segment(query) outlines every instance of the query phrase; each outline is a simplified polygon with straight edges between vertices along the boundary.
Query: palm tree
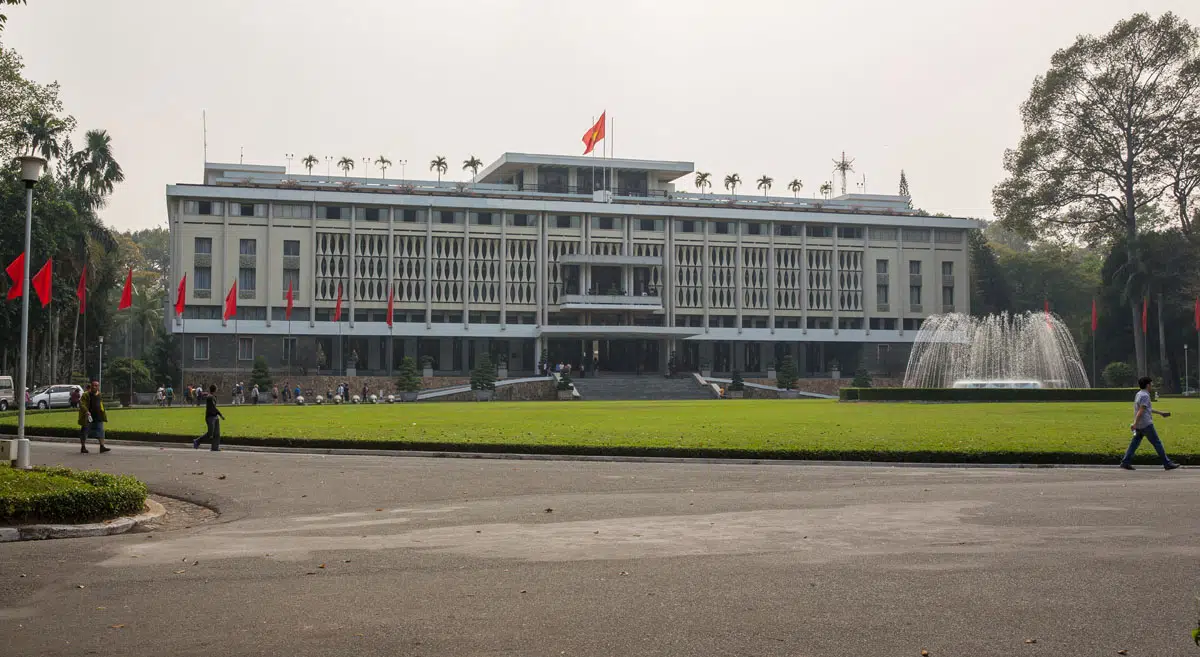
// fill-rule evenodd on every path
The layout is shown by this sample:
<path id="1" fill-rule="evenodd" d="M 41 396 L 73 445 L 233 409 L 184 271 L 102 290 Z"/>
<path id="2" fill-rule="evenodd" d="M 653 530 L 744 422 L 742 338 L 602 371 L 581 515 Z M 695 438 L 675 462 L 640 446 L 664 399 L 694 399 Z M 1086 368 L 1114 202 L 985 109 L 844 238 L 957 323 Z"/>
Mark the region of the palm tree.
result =
<path id="1" fill-rule="evenodd" d="M 105 130 L 89 130 L 85 135 L 85 148 L 68 155 L 67 169 L 76 186 L 88 192 L 92 196 L 95 205 L 100 205 L 105 197 L 113 192 L 115 184 L 124 181 L 123 169 L 113 156 L 111 138 Z"/>
<path id="2" fill-rule="evenodd" d="M 764 196 L 765 198 L 767 195 L 767 193 L 770 189 L 773 183 L 773 178 L 769 177 L 764 174 L 757 182 L 757 188 L 763 190 Z"/>
<path id="3" fill-rule="evenodd" d="M 68 131 L 68 125 L 62 120 L 47 112 L 41 111 L 35 111 L 21 123 L 19 135 L 27 147 L 27 155 L 39 155 L 48 160 L 61 154 L 59 138 Z"/>
<path id="4" fill-rule="evenodd" d="M 794 193 L 797 198 L 799 193 L 803 186 L 802 182 L 799 178 L 794 178 L 788 185 L 788 189 Z"/>
<path id="5" fill-rule="evenodd" d="M 820 187 L 820 192 L 824 198 L 828 198 L 832 191 L 832 183 L 826 180 Z"/>
<path id="6" fill-rule="evenodd" d="M 355 161 L 351 158 L 347 157 L 343 157 L 338 161 L 337 166 L 344 171 L 344 175 L 348 176 L 350 170 L 355 169 Z"/>
<path id="7" fill-rule="evenodd" d="M 392 162 L 384 155 L 380 155 L 374 162 L 381 170 L 381 178 L 386 178 L 386 169 L 391 166 L 392 166 Z"/>
<path id="8" fill-rule="evenodd" d="M 306 168 L 309 175 L 311 175 L 311 171 L 314 166 L 319 163 L 319 159 L 313 154 L 308 154 L 302 161 L 302 165 Z"/>
<path id="9" fill-rule="evenodd" d="M 483 164 L 483 162 L 473 155 L 463 162 L 463 170 L 471 170 L 473 174 L 473 178 L 477 176 L 479 170 Z"/>
<path id="10" fill-rule="evenodd" d="M 430 163 L 430 170 L 436 170 L 438 177 L 438 181 L 440 184 L 440 178 L 448 169 L 448 165 L 445 156 L 436 156 Z"/>
<path id="11" fill-rule="evenodd" d="M 710 178 L 711 178 L 711 174 L 707 172 L 697 172 L 695 175 L 695 185 L 702 193 L 707 188 L 711 188 L 712 184 Z"/>
<path id="12" fill-rule="evenodd" d="M 724 187 L 732 193 L 736 197 L 736 188 L 742 181 L 739 174 L 735 173 L 727 175 L 724 179 Z"/>

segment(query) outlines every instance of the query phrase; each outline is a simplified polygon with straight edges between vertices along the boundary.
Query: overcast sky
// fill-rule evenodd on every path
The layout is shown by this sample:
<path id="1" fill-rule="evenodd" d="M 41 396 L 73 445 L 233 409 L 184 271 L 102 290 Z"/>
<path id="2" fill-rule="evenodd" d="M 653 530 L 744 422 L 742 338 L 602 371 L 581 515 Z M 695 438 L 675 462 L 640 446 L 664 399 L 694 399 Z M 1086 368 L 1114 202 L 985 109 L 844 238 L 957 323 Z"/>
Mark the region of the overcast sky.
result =
<path id="1" fill-rule="evenodd" d="M 67 109 L 83 129 L 107 128 L 126 176 L 102 216 L 119 230 L 165 225 L 165 184 L 201 180 L 201 112 L 207 110 L 209 161 L 245 162 L 285 165 L 285 153 L 294 153 L 293 171 L 305 154 L 356 158 L 385 156 L 397 163 L 406 158 L 408 178 L 429 177 L 428 162 L 436 154 L 450 159 L 450 179 L 465 178 L 460 162 L 472 154 L 489 163 L 504 151 L 581 154 L 581 136 L 602 109 L 615 119 L 612 141 L 618 157 L 686 160 L 719 178 L 737 171 L 750 194 L 759 175 L 773 176 L 777 195 L 794 176 L 802 179 L 806 195 L 816 194 L 842 150 L 855 161 L 851 192 L 865 173 L 867 192 L 896 193 L 900 169 L 906 170 L 917 206 L 961 216 L 991 217 L 990 190 L 1002 178 L 1001 154 L 1019 139 L 1019 106 L 1056 49 L 1069 45 L 1077 33 L 1100 33 L 1137 11 L 1174 12 L 1200 25 L 1200 2 L 1101 0 L 748 1 L 672 0 L 508 0 L 494 1 L 319 0 L 29 0 L 29 6 L 8 8 L 9 23 L 0 40 L 24 56 L 27 75 L 40 82 L 60 81 Z"/>

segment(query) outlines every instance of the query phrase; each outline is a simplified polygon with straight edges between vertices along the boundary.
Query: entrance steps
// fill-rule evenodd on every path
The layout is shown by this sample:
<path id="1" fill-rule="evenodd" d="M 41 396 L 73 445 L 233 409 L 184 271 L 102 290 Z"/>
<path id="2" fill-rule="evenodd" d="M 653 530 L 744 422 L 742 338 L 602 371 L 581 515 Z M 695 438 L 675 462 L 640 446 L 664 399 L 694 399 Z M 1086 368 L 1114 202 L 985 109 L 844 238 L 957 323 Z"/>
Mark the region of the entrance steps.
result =
<path id="1" fill-rule="evenodd" d="M 584 401 L 665 400 L 699 400 L 712 399 L 713 395 L 710 390 L 698 385 L 694 377 L 690 375 L 680 375 L 676 378 L 667 378 L 659 374 L 634 375 L 602 373 L 598 376 L 589 375 L 585 378 L 572 378 L 575 386 Z"/>

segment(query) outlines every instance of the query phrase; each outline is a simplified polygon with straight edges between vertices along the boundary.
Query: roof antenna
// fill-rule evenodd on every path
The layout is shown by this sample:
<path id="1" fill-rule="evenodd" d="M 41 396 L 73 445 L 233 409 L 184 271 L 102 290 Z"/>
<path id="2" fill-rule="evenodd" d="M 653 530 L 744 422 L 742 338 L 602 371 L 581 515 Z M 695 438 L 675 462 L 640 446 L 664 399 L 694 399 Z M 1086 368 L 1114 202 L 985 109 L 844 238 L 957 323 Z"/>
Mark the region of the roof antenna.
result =
<path id="1" fill-rule="evenodd" d="M 240 147 L 239 148 L 239 164 L 243 164 L 244 150 L 244 146 Z"/>

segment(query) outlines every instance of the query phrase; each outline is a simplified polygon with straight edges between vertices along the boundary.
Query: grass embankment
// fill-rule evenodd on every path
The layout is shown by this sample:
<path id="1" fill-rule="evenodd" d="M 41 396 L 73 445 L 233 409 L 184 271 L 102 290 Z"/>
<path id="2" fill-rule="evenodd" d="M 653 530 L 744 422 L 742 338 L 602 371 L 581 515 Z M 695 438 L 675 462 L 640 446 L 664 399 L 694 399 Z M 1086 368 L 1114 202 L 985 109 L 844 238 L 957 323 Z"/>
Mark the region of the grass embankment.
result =
<path id="1" fill-rule="evenodd" d="M 734 400 L 685 402 L 574 402 L 458 403 L 374 405 L 224 407 L 223 441 L 232 444 L 545 453 L 962 462 L 1113 463 L 1127 447 L 1132 404 L 1102 403 L 904 404 L 839 403 L 830 401 Z M 107 435 L 114 439 L 189 441 L 203 431 L 202 408 L 117 410 L 110 413 Z M 1170 453 L 1184 463 L 1200 464 L 1200 403 L 1196 400 L 1163 400 L 1162 409 L 1177 411 L 1177 416 L 1157 422 Z M 29 416 L 30 431 L 35 434 L 77 436 L 74 413 L 40 413 Z M 0 418 L 0 430 L 11 431 L 12 418 Z M 1152 452 L 1147 444 L 1140 456 L 1150 460 Z"/>
<path id="2" fill-rule="evenodd" d="M 144 508 L 147 491 L 143 483 L 132 477 L 89 471 L 77 471 L 60 467 L 39 468 L 27 471 L 15 469 L 0 463 L 0 523 L 6 524 L 40 522 L 55 522 L 70 523 L 105 520 L 125 515 L 140 513 Z"/>

